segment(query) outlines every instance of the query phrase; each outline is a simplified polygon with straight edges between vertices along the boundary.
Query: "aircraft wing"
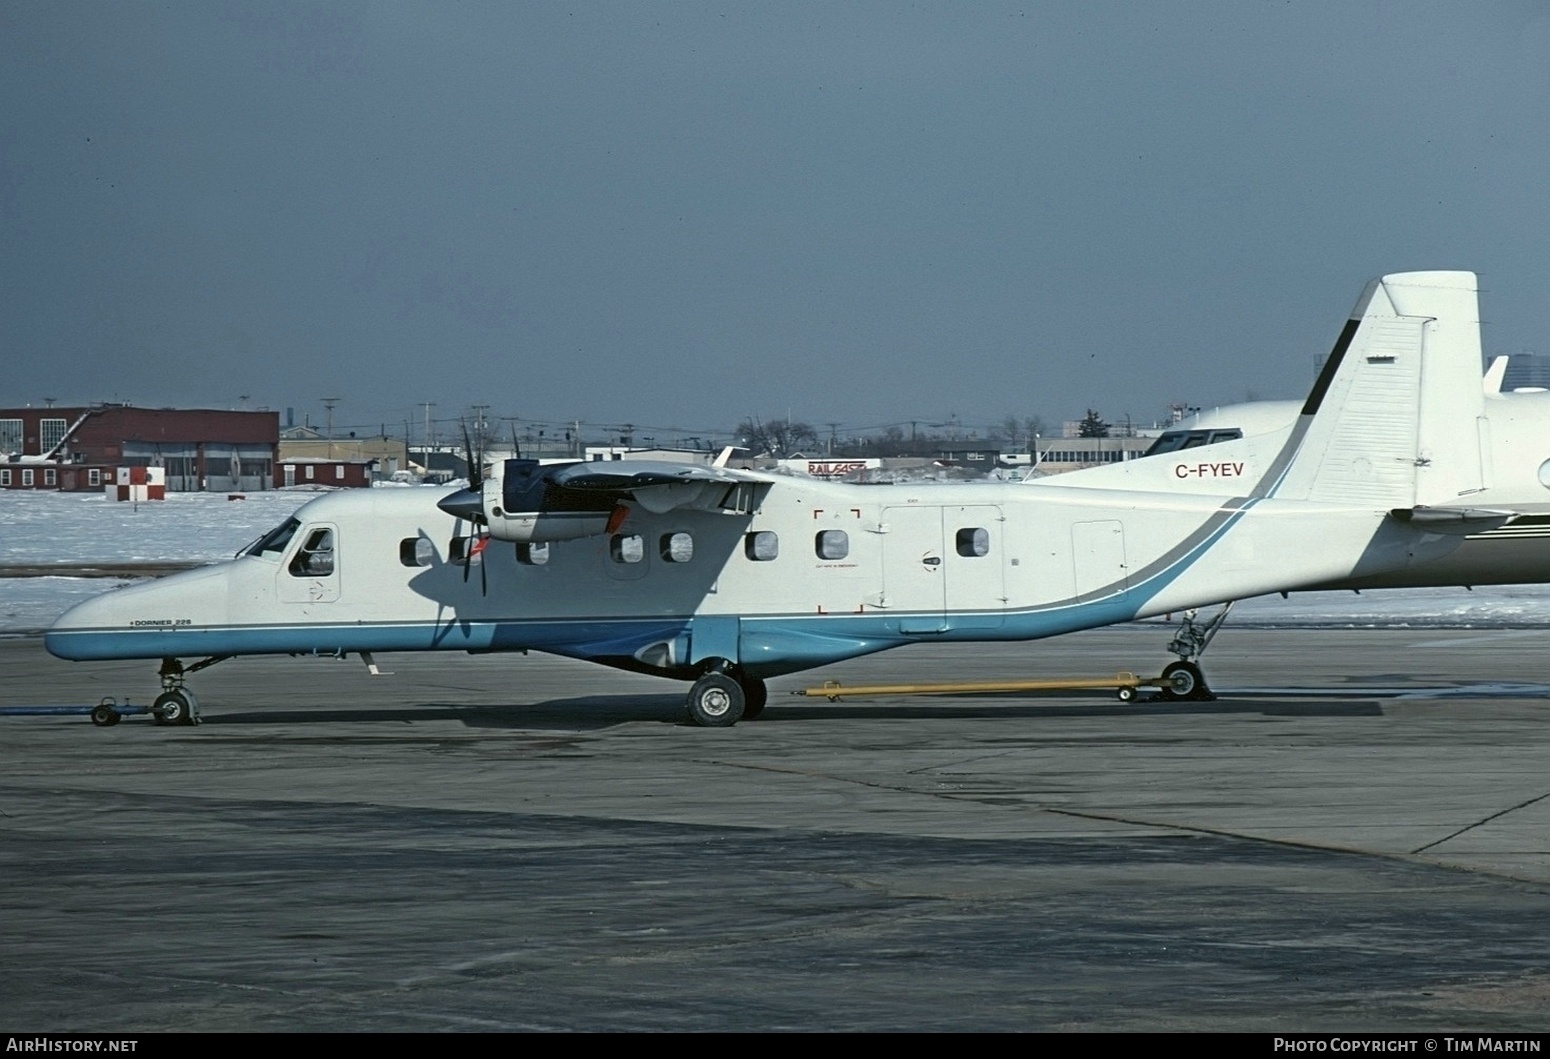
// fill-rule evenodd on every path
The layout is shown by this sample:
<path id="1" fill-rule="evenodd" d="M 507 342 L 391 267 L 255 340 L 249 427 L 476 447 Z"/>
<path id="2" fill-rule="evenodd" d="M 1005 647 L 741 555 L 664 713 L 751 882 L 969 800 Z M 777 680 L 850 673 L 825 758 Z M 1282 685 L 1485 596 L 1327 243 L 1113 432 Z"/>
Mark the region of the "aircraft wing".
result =
<path id="1" fill-rule="evenodd" d="M 656 514 L 687 506 L 707 506 L 724 497 L 728 488 L 739 484 L 768 482 L 763 476 L 724 467 L 682 464 L 654 461 L 596 461 L 571 465 L 547 474 L 545 479 L 560 495 L 581 496 L 592 499 L 611 498 L 617 501 L 627 499 Z"/>
<path id="2" fill-rule="evenodd" d="M 716 483 L 729 485 L 744 482 L 765 481 L 763 477 L 723 467 L 653 461 L 596 461 L 572 464 L 545 476 L 549 483 L 564 488 L 631 496 L 638 489 L 657 486 Z"/>
<path id="3" fill-rule="evenodd" d="M 623 516 L 625 500 L 658 515 L 684 506 L 711 509 L 720 506 L 733 486 L 769 483 L 764 475 L 723 467 L 653 461 L 594 461 L 544 465 L 535 460 L 509 459 L 492 466 L 490 475 L 476 488 L 461 489 L 440 500 L 438 506 L 452 516 L 484 524 L 493 538 L 523 543 L 567 539 L 612 531 Z"/>

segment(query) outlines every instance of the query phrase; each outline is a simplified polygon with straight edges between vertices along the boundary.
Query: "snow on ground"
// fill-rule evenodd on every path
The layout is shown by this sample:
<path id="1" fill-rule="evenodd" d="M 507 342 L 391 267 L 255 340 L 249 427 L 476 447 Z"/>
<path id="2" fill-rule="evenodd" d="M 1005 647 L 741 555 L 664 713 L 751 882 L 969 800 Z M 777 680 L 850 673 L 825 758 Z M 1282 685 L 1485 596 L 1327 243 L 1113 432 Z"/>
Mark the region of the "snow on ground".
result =
<path id="1" fill-rule="evenodd" d="M 176 560 L 214 562 L 229 558 L 318 494 L 280 490 L 246 494 L 243 500 L 228 500 L 225 494 L 175 493 L 164 501 L 135 504 L 110 501 L 100 494 L 0 492 L 0 564 L 56 564 Z M 1468 590 L 1454 588 L 1296 594 L 1287 599 L 1275 596 L 1243 601 L 1234 610 L 1229 624 L 1241 626 L 1333 626 L 1494 627 L 1550 625 L 1550 586 L 1504 586 Z M 66 577 L 0 578 L 0 634 L 39 631 L 74 603 L 127 583 L 118 579 Z"/>
<path id="2" fill-rule="evenodd" d="M 245 494 L 244 500 L 228 500 L 226 494 L 173 493 L 165 501 L 137 503 L 110 501 L 102 493 L 0 492 L 0 564 L 56 564 L 174 560 L 213 562 L 228 558 L 289 516 L 298 507 L 318 493 L 279 490 Z M 129 582 L 121 579 L 66 577 L 0 578 L 0 634 L 43 629 L 71 605 Z"/>

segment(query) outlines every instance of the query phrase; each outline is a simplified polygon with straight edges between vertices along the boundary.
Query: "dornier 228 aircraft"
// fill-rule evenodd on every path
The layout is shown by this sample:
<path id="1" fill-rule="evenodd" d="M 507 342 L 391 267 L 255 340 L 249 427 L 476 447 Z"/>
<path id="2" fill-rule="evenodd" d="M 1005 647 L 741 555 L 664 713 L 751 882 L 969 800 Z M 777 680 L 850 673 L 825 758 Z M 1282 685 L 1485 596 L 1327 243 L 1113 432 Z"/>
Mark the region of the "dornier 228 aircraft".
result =
<path id="1" fill-rule="evenodd" d="M 1019 483 L 865 486 L 768 475 L 721 466 L 501 460 L 461 491 L 376 490 L 319 497 L 231 561 L 112 592 L 72 608 L 46 633 L 46 649 L 66 659 L 160 658 L 163 691 L 153 707 L 159 721 L 188 721 L 198 713 L 186 674 L 232 656 L 283 653 L 333 654 L 431 650 L 542 651 L 690 682 L 686 714 L 698 726 L 729 726 L 764 709 L 767 678 L 919 642 L 1030 640 L 1263 594 L 1404 571 L 1447 557 L 1468 533 L 1503 524 L 1514 514 L 1474 503 L 1494 476 L 1524 473 L 1522 467 L 1488 467 L 1481 435 L 1476 278 L 1460 271 L 1389 275 L 1367 286 L 1290 431 L 1213 444 L 1206 469 L 1189 477 L 1120 478 L 1105 468 Z M 1187 694 L 1201 677 L 1193 662 L 1179 661 L 1163 672 L 1178 695 Z"/>

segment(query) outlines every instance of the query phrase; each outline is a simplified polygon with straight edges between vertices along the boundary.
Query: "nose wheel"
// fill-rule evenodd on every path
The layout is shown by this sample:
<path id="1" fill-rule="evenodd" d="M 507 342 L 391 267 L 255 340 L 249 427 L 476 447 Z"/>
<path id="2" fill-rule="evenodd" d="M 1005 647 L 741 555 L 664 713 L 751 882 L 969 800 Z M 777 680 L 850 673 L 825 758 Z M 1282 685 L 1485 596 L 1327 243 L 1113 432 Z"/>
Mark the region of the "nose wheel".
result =
<path id="1" fill-rule="evenodd" d="M 199 723 L 197 701 L 192 692 L 186 689 L 166 691 L 154 700 L 150 711 L 156 723 L 160 725 L 195 725 Z"/>
<path id="2" fill-rule="evenodd" d="M 212 656 L 185 668 L 178 658 L 164 658 L 158 673 L 163 691 L 154 701 L 149 711 L 157 725 L 196 725 L 200 723 L 198 699 L 185 684 L 186 676 L 224 660 L 227 656 Z"/>

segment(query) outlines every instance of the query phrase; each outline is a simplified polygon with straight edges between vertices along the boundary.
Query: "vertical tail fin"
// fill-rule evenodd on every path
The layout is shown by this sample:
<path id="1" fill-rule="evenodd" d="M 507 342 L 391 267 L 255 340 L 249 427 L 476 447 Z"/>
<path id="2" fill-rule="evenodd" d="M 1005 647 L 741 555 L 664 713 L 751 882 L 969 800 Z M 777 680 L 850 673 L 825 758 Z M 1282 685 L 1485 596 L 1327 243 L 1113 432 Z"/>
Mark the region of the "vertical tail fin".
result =
<path id="1" fill-rule="evenodd" d="M 1338 503 L 1370 503 L 1377 507 L 1446 506 L 1486 486 L 1481 442 L 1484 406 L 1476 276 L 1468 272 L 1420 272 L 1388 275 L 1367 285 L 1305 404 L 1288 448 L 1289 464 L 1272 492 L 1279 497 Z"/>

